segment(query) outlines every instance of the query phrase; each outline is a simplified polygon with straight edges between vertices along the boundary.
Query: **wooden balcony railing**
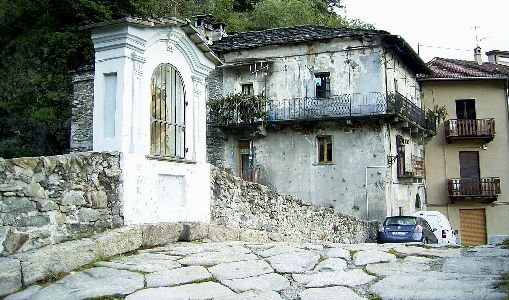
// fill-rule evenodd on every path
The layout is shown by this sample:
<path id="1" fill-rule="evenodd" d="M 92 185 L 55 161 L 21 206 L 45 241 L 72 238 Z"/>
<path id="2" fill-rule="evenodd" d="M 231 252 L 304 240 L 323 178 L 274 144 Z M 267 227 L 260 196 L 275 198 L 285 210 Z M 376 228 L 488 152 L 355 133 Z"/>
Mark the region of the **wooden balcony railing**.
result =
<path id="1" fill-rule="evenodd" d="M 462 178 L 448 179 L 448 192 L 450 197 L 478 198 L 482 197 L 489 198 L 493 198 L 493 202 L 501 192 L 500 185 L 500 178 L 496 177 L 489 177 L 485 178 Z"/>
<path id="2" fill-rule="evenodd" d="M 451 119 L 444 122 L 445 132 L 445 137 L 450 144 L 454 139 L 464 139 L 477 138 L 484 139 L 489 142 L 493 140 L 495 135 L 495 119 Z"/>

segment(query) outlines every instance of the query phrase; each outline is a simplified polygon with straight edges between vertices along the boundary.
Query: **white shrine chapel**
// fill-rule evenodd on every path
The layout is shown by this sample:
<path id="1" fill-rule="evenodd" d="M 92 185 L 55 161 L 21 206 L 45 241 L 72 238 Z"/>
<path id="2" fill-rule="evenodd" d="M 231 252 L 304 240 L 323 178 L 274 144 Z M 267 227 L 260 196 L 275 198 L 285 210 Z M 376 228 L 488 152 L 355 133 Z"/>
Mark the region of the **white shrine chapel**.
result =
<path id="1" fill-rule="evenodd" d="M 95 51 L 95 63 L 93 109 L 93 151 L 117 151 L 121 153 L 123 211 L 125 224 L 190 221 L 210 222 L 210 166 L 206 161 L 206 99 L 205 76 L 221 62 L 210 50 L 206 43 L 189 22 L 176 19 L 148 20 L 126 18 L 120 20 L 90 25 L 84 29 L 90 29 Z"/>

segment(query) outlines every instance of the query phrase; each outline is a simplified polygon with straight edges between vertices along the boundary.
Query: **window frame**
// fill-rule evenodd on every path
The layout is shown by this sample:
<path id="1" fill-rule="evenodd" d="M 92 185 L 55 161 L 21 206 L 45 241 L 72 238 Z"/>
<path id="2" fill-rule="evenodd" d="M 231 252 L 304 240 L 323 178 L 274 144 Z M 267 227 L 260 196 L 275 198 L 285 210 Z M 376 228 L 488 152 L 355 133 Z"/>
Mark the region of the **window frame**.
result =
<path id="1" fill-rule="evenodd" d="M 316 72 L 315 74 L 314 72 L 315 93 L 315 98 L 319 98 L 321 99 L 326 98 L 330 98 L 331 96 L 331 89 L 330 72 Z M 317 80 L 317 79 L 320 79 L 320 85 Z"/>
<path id="2" fill-rule="evenodd" d="M 185 85 L 182 76 L 176 67 L 169 63 L 160 63 L 154 70 L 152 74 L 150 83 L 151 87 L 150 132 L 150 156 L 185 159 L 188 149 L 186 146 L 186 106 L 188 105 Z"/>
<path id="3" fill-rule="evenodd" d="M 317 164 L 333 164 L 333 145 L 332 136 L 330 135 L 319 135 L 316 137 L 317 145 Z M 323 147 L 323 158 L 321 153 L 321 151 Z M 329 146 L 330 144 L 330 148 L 329 150 Z"/>

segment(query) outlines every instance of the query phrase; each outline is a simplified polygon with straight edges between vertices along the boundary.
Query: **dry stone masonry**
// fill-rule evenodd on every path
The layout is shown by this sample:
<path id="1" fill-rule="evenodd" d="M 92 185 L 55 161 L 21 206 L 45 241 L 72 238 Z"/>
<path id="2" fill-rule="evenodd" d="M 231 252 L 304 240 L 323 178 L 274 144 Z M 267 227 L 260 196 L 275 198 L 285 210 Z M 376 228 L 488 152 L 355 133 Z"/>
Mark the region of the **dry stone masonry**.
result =
<path id="1" fill-rule="evenodd" d="M 74 92 L 71 107 L 72 112 L 71 125 L 71 139 L 70 143 L 71 147 L 71 151 L 75 152 L 86 151 L 91 151 L 93 147 L 93 104 L 94 82 L 94 69 L 92 65 L 81 69 L 76 72 L 73 77 Z"/>
<path id="2" fill-rule="evenodd" d="M 84 153 L 47 157 L 34 157 L 18 158 L 5 160 L 0 158 L 0 256 L 7 255 L 69 240 L 85 237 L 109 228 L 114 228 L 123 225 L 123 219 L 121 211 L 121 200 L 118 191 L 121 184 L 120 154 L 116 153 L 108 153 Z"/>
<path id="3" fill-rule="evenodd" d="M 216 168 L 212 168 L 212 218 L 211 223 L 225 227 L 265 231 L 269 240 L 282 241 L 322 241 L 348 243 L 357 243 L 375 241 L 378 222 L 368 222 L 334 211 L 334 209 L 305 203 L 297 197 L 280 194 L 261 185 L 247 182 Z"/>

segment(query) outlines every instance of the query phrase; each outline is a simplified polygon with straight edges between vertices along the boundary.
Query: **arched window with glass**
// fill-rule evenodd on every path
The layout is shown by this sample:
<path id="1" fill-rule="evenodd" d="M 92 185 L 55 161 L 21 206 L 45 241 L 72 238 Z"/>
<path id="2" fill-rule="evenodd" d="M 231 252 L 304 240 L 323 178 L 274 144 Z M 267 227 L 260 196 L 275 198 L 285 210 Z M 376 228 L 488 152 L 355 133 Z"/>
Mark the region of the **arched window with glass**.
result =
<path id="1" fill-rule="evenodd" d="M 185 140 L 185 108 L 186 104 L 185 95 L 185 90 L 181 75 L 171 64 L 165 63 L 157 66 L 153 73 L 151 80 L 151 144 L 150 151 L 151 155 L 158 156 L 181 158 L 185 158 L 186 149 Z"/>

